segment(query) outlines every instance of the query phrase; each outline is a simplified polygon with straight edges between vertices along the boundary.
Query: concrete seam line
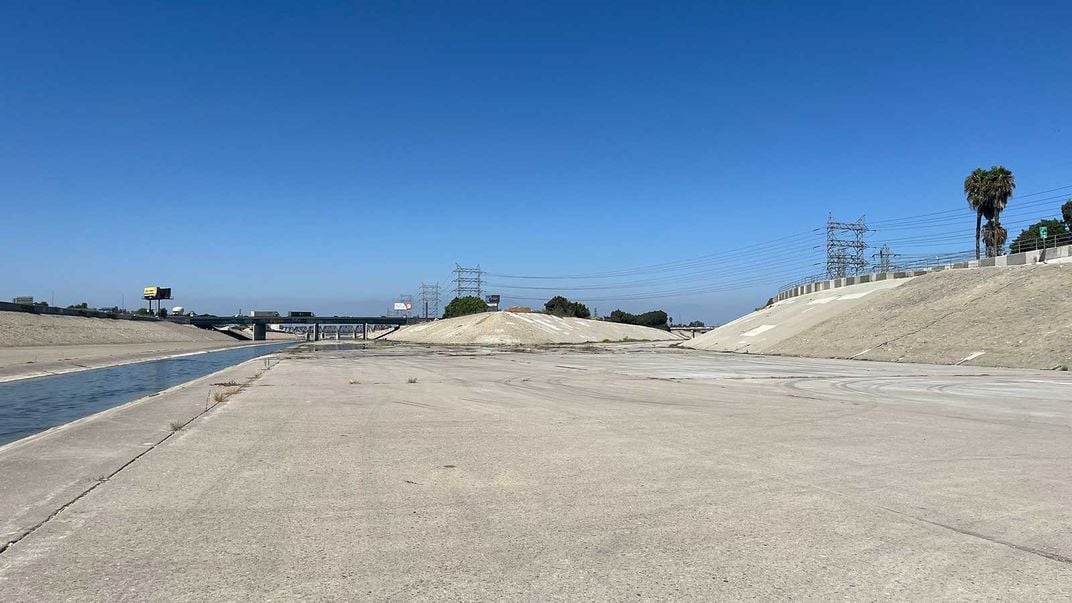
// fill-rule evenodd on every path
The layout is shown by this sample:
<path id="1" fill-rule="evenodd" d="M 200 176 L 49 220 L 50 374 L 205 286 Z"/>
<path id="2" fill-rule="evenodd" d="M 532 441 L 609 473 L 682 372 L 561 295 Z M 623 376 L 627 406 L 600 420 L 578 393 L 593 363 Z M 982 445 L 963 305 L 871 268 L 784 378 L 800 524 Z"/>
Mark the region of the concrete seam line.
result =
<path id="1" fill-rule="evenodd" d="M 56 517 L 65 510 L 86 496 L 104 483 L 165 442 L 179 431 L 209 412 L 222 403 L 222 401 L 214 403 L 198 413 L 182 424 L 179 430 L 169 432 L 161 439 L 133 457 L 102 479 L 97 480 L 93 484 L 57 509 L 40 522 L 29 528 L 19 535 L 0 546 L 0 555 L 6 552 L 12 545 L 16 544 L 35 532 Z M 239 392 L 248 385 L 262 376 L 264 372 L 278 365 L 278 360 L 276 365 L 269 364 L 267 368 L 258 372 L 239 386 Z"/>
<path id="2" fill-rule="evenodd" d="M 1017 544 L 995 538 L 970 530 L 964 529 L 930 520 L 884 506 L 878 507 L 892 513 L 923 523 L 946 529 L 964 535 L 969 536 L 1031 554 L 1040 556 L 1055 561 L 1066 564 L 1072 564 L 1072 558 L 1038 549 L 1024 545 Z"/>

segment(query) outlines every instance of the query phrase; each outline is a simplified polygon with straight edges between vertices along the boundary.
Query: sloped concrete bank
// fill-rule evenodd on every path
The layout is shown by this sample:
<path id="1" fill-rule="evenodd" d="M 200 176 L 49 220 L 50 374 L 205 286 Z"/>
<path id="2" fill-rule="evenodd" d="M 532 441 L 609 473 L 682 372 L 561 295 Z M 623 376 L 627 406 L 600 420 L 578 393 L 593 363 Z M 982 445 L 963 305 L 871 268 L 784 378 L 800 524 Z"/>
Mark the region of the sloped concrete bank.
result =
<path id="1" fill-rule="evenodd" d="M 697 349 L 832 358 L 846 358 L 888 361 L 1050 369 L 1072 365 L 1072 265 L 1066 263 L 944 271 L 886 283 L 897 284 L 883 288 L 880 283 L 852 286 L 784 300 L 680 345 Z"/>
<path id="2" fill-rule="evenodd" d="M 461 345 L 468 344 L 502 345 L 555 344 L 632 341 L 670 341 L 682 339 L 682 337 L 663 330 L 646 327 L 578 318 L 562 318 L 548 315 L 531 313 L 493 312 L 465 316 L 404 327 L 398 331 L 385 336 L 385 340 L 416 343 Z"/>
<path id="3" fill-rule="evenodd" d="M 90 369 L 225 349 L 240 346 L 261 344 L 266 342 L 242 341 L 218 332 L 164 321 L 141 321 L 0 311 L 0 382 Z"/>

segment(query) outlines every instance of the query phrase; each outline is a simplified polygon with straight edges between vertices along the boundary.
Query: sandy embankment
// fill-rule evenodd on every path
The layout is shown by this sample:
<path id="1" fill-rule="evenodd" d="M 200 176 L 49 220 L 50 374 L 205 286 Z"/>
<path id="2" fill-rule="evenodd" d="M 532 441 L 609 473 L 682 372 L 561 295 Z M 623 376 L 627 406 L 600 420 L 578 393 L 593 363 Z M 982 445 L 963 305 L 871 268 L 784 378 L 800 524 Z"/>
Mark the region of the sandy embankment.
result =
<path id="1" fill-rule="evenodd" d="M 238 340 L 223 334 L 190 326 L 163 322 L 121 320 L 44 315 L 13 312 L 0 312 L 0 382 L 23 378 L 70 372 L 254 344 Z"/>
<path id="2" fill-rule="evenodd" d="M 669 341 L 682 339 L 682 337 L 663 330 L 640 326 L 576 318 L 562 318 L 549 315 L 532 313 L 490 312 L 408 326 L 386 336 L 385 340 L 431 344 L 531 345 L 575 344 L 580 343 L 638 341 Z"/>

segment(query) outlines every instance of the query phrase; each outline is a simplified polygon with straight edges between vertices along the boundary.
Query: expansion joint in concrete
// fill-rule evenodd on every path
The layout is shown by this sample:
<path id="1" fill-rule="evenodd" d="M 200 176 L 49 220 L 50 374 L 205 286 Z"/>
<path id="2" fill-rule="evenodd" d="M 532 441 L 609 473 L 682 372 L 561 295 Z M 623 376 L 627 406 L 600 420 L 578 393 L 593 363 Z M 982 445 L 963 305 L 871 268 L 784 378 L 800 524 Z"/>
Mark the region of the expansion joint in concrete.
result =
<path id="1" fill-rule="evenodd" d="M 18 543 L 44 526 L 67 509 L 130 466 L 196 420 L 224 402 L 220 401 L 211 404 L 185 422 L 177 429 L 168 433 L 162 438 L 136 455 L 107 475 L 98 479 L 90 486 L 57 509 L 44 519 L 24 531 L 16 537 L 0 545 L 0 556 L 12 546 Z M 259 378 L 263 376 L 264 372 L 277 365 L 270 364 L 270 359 L 266 364 L 264 369 L 258 371 L 238 387 L 237 393 Z"/>

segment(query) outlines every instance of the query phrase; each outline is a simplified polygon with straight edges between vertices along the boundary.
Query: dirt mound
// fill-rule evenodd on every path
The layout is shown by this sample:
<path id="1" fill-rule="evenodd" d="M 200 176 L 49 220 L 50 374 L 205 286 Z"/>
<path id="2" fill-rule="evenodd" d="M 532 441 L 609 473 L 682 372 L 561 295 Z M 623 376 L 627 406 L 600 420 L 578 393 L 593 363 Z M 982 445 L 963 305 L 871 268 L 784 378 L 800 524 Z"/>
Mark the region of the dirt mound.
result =
<path id="1" fill-rule="evenodd" d="M 500 345 L 533 344 L 562 344 L 600 342 L 677 340 L 681 337 L 662 330 L 646 327 L 578 318 L 562 318 L 541 314 L 493 312 L 472 315 L 409 326 L 386 336 L 387 340 L 419 343 L 442 344 L 479 344 Z"/>
<path id="2" fill-rule="evenodd" d="M 852 295 L 855 287 L 797 297 L 734 322 L 750 326 L 752 330 L 728 339 L 722 327 L 682 345 L 689 347 L 735 351 L 731 344 L 777 329 L 784 324 L 798 323 L 801 327 L 759 349 L 749 348 L 745 351 L 800 356 L 946 364 L 963 364 L 1047 369 L 1072 365 L 1072 277 L 1072 264 L 1038 265 L 944 271 L 910 279 L 898 287 L 874 292 L 849 304 L 825 303 L 826 297 Z M 807 320 L 804 312 L 823 315 L 820 321 Z"/>

